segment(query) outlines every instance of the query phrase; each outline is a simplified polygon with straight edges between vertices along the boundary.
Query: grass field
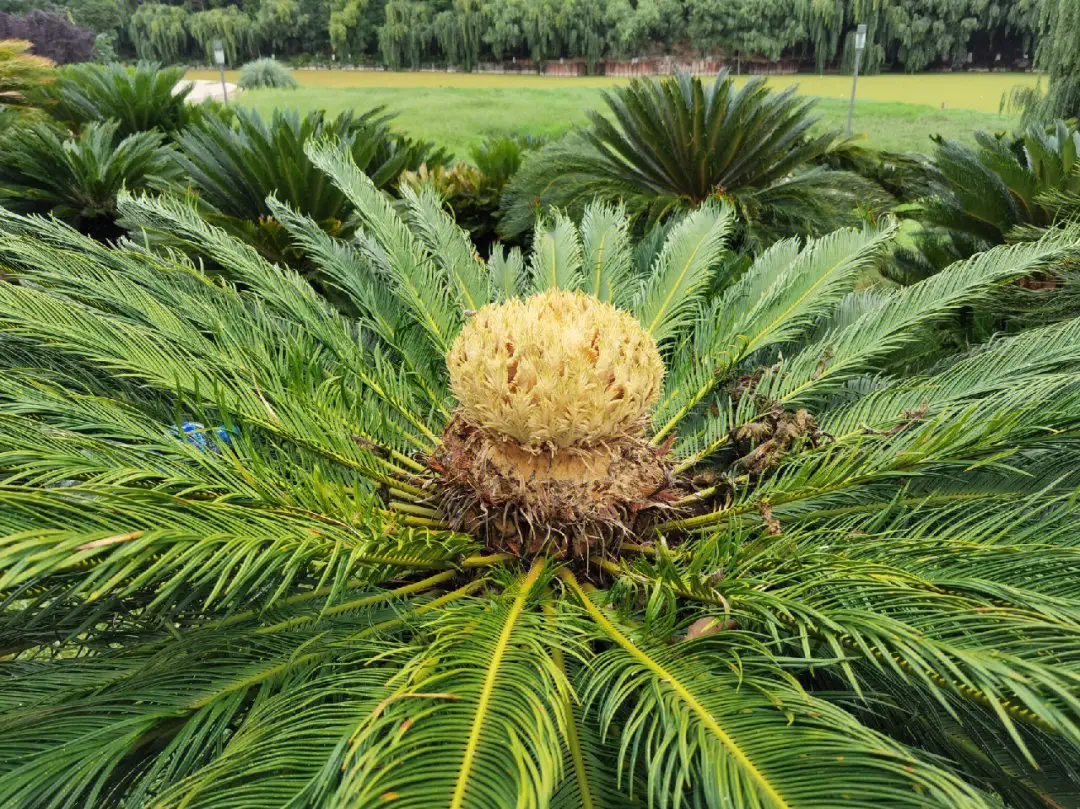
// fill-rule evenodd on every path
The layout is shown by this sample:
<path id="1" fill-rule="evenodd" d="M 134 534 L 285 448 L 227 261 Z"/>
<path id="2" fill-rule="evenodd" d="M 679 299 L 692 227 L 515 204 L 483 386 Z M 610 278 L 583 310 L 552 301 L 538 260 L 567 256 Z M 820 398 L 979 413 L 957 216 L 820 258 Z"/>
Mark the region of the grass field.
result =
<path id="1" fill-rule="evenodd" d="M 413 135 L 432 140 L 464 157 L 470 147 L 488 135 L 514 133 L 555 136 L 586 120 L 586 110 L 602 105 L 602 89 L 627 81 L 613 78 L 562 78 L 521 75 L 321 70 L 293 72 L 302 87 L 296 90 L 260 90 L 242 94 L 238 100 L 265 113 L 277 108 L 325 109 L 332 113 L 384 105 L 396 114 L 396 126 Z M 865 135 L 869 144 L 891 150 L 924 150 L 929 134 L 967 138 L 974 129 L 1002 129 L 1014 120 L 998 113 L 1001 96 L 1016 85 L 1035 85 L 1037 78 L 1031 74 L 1001 73 L 959 73 L 949 74 L 871 76 L 860 78 L 855 130 Z M 821 98 L 817 109 L 824 127 L 841 128 L 846 120 L 851 77 L 810 75 L 769 77 L 770 85 L 779 88 L 797 84 L 801 92 Z M 217 73 L 192 71 L 189 78 L 214 79 Z M 235 81 L 236 73 L 227 73 L 228 80 Z"/>

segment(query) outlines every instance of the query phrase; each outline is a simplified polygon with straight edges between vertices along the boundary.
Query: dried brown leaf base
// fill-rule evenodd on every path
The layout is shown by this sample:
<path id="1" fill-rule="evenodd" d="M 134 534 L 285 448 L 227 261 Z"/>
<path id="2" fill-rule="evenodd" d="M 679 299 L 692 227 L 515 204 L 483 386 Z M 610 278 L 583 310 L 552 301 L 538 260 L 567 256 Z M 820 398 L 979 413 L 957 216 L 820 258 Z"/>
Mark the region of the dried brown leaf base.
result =
<path id="1" fill-rule="evenodd" d="M 490 551 L 530 556 L 543 553 L 575 559 L 614 558 L 623 539 L 636 535 L 644 520 L 656 519 L 655 513 L 664 510 L 668 519 L 672 516 L 670 504 L 685 494 L 676 487 L 672 464 L 664 452 L 639 436 L 625 436 L 589 447 L 573 448 L 525 448 L 514 440 L 473 425 L 458 414 L 448 426 L 428 463 L 439 479 L 441 510 L 452 527 L 482 539 Z"/>

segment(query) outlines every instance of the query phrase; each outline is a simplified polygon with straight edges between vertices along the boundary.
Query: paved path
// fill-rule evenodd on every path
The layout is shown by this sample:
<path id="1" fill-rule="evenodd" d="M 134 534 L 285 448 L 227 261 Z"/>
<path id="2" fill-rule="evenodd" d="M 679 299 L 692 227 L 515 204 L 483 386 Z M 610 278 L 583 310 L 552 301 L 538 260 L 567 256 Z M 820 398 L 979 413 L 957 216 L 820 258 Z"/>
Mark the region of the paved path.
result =
<path id="1" fill-rule="evenodd" d="M 191 91 L 187 98 L 187 102 L 196 103 L 209 99 L 222 100 L 223 94 L 221 80 L 181 80 L 174 88 L 174 93 L 181 91 L 184 87 L 191 86 Z M 234 83 L 225 82 L 229 98 L 240 92 Z"/>

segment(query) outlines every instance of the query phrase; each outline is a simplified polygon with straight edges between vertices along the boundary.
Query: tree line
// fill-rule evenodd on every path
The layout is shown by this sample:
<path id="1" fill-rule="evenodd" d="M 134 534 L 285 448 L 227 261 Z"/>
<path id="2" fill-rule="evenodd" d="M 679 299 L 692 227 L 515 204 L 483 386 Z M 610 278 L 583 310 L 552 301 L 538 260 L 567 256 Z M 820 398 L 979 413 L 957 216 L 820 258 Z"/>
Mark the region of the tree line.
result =
<path id="1" fill-rule="evenodd" d="M 53 12 L 96 34 L 96 50 L 106 58 L 144 58 L 169 63 L 209 61 L 213 40 L 221 39 L 230 65 L 267 54 L 286 59 L 380 64 L 396 70 L 434 63 L 469 70 L 484 61 L 528 60 L 537 66 L 557 58 L 582 59 L 592 68 L 600 59 L 669 54 L 737 55 L 768 60 L 791 59 L 819 70 L 849 68 L 855 24 L 866 23 L 870 31 L 863 69 L 919 71 L 937 67 L 1029 65 L 1047 7 L 1061 0 L 245 0 L 238 4 L 207 0 L 143 2 L 129 0 L 0 0 L 0 11 L 16 14 L 39 10 Z"/>

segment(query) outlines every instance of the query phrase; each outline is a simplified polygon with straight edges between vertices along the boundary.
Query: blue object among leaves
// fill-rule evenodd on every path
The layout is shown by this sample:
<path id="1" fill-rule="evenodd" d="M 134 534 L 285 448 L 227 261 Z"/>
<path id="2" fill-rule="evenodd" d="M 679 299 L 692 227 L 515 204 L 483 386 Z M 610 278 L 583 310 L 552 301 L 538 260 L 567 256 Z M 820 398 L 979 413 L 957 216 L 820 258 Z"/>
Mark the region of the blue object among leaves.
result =
<path id="1" fill-rule="evenodd" d="M 180 425 L 179 431 L 176 427 L 170 429 L 171 434 L 202 451 L 218 452 L 218 448 L 216 444 L 208 439 L 208 433 L 212 432 L 222 444 L 231 445 L 230 431 L 223 426 L 208 428 L 198 422 L 185 422 Z"/>

